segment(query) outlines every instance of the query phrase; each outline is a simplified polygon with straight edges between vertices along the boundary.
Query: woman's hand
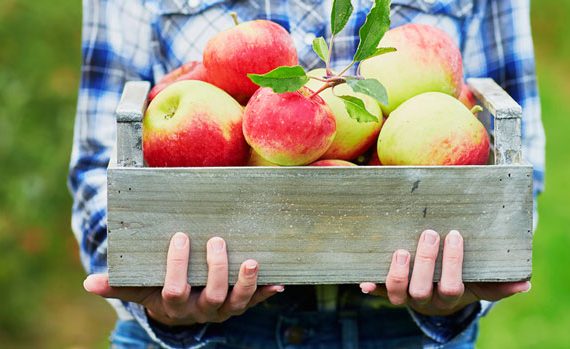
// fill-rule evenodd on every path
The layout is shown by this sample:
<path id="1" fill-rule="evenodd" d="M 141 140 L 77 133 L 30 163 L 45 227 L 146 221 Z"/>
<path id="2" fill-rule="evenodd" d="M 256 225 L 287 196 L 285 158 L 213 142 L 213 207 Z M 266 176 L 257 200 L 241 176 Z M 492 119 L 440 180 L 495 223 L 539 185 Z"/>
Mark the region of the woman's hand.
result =
<path id="1" fill-rule="evenodd" d="M 463 239 L 459 232 L 451 231 L 445 238 L 443 251 L 441 279 L 435 288 L 433 279 L 436 261 L 439 252 L 440 238 L 438 233 L 432 230 L 427 230 L 422 233 L 418 243 L 411 278 L 409 277 L 410 267 L 410 253 L 405 250 L 397 250 L 393 255 L 391 265 L 385 285 L 378 285 L 369 282 L 361 283 L 360 286 L 363 292 L 387 297 L 393 305 L 406 305 L 419 313 L 430 316 L 444 316 L 452 314 L 479 300 L 496 301 L 529 290 L 531 285 L 529 281 L 500 283 L 463 283 L 462 278 L 463 248 Z"/>
<path id="2" fill-rule="evenodd" d="M 84 288 L 89 292 L 108 298 L 116 298 L 126 301 L 138 303 L 145 307 L 149 316 L 159 322 L 170 326 L 179 325 L 191 325 L 196 323 L 221 322 L 233 316 L 242 314 L 249 308 L 277 293 L 283 291 L 284 286 L 267 286 L 257 289 L 258 262 L 251 259 L 244 261 L 241 265 L 237 282 L 228 294 L 228 259 L 225 241 L 218 237 L 211 238 L 207 244 L 208 277 L 206 286 L 200 290 L 192 290 L 191 285 L 187 283 L 188 264 L 190 252 L 189 238 L 183 233 L 176 233 L 171 240 L 168 252 L 165 282 L 163 287 L 109 287 L 108 274 L 99 274 L 89 275 L 84 282 Z"/>

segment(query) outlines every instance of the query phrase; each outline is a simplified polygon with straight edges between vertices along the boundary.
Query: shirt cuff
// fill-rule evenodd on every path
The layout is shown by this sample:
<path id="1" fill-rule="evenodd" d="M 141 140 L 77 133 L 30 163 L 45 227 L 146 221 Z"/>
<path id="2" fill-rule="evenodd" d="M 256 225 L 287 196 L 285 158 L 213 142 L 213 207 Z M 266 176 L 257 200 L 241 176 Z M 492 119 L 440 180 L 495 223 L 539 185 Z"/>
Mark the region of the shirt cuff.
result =
<path id="1" fill-rule="evenodd" d="M 438 343 L 443 344 L 447 343 L 467 329 L 481 317 L 485 315 L 490 310 L 494 303 L 486 301 L 480 301 L 471 304 L 459 311 L 449 316 L 427 316 L 419 313 L 408 307 L 409 312 L 414 321 L 425 335 L 429 338 Z"/>
<path id="2" fill-rule="evenodd" d="M 204 347 L 211 341 L 204 338 L 204 335 L 210 323 L 202 324 L 198 324 L 190 326 L 169 326 L 158 323 L 147 316 L 144 306 L 136 303 L 128 302 L 122 302 L 125 307 L 129 312 L 147 333 L 151 339 L 163 347 L 169 349 L 196 349 Z"/>

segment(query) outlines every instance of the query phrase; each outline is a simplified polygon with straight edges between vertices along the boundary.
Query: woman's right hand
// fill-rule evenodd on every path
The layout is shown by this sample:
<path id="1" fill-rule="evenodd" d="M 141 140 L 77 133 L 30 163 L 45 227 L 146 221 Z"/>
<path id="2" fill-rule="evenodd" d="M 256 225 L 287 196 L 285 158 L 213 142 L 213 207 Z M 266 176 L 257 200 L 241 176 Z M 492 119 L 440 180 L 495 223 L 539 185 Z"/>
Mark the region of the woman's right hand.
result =
<path id="1" fill-rule="evenodd" d="M 97 274 L 89 275 L 84 282 L 84 288 L 89 292 L 107 298 L 115 298 L 131 302 L 139 303 L 145 307 L 148 315 L 156 321 L 166 325 L 172 326 L 211 322 L 222 322 L 233 316 L 242 314 L 249 308 L 277 293 L 283 291 L 285 287 L 276 285 L 257 287 L 258 264 L 254 259 L 248 259 L 241 264 L 237 282 L 229 293 L 228 276 L 228 258 L 225 241 L 218 237 L 211 238 L 207 244 L 207 253 L 208 275 L 206 286 L 200 290 L 193 290 L 187 279 L 190 244 L 189 238 L 183 233 L 176 233 L 171 240 L 168 252 L 165 282 L 163 287 L 109 287 L 108 274 Z"/>

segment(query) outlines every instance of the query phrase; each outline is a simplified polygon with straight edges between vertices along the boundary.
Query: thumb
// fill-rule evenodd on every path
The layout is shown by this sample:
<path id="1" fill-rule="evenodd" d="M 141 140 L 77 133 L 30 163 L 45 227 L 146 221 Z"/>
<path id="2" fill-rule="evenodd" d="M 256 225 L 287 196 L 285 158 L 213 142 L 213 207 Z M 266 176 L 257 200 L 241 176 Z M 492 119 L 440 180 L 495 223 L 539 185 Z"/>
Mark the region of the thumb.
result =
<path id="1" fill-rule="evenodd" d="M 115 287 L 110 287 L 109 282 L 108 273 L 102 274 L 91 274 L 83 281 L 83 286 L 86 291 L 100 296 L 106 298 L 115 298 L 120 300 L 142 304 L 145 299 L 153 292 L 157 289 L 155 288 Z"/>

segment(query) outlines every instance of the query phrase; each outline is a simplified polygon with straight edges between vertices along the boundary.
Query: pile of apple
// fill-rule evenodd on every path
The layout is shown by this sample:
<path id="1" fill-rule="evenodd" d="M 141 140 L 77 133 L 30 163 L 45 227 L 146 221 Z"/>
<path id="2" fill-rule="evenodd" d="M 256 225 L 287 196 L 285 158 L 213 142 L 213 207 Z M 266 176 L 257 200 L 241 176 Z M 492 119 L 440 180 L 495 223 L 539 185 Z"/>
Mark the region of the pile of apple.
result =
<path id="1" fill-rule="evenodd" d="M 298 166 L 302 165 L 345 166 L 357 161 L 370 165 L 471 165 L 487 163 L 489 152 L 489 136 L 477 117 L 473 98 L 463 81 L 462 57 L 458 48 L 447 34 L 431 26 L 415 24 L 407 25 L 387 31 L 380 42 L 380 47 L 394 47 L 394 52 L 378 55 L 362 61 L 358 68 L 358 79 L 377 79 L 385 88 L 388 103 L 382 103 L 366 94 L 354 91 L 345 83 L 324 90 L 331 69 L 317 69 L 306 74 L 312 78 L 294 92 L 284 92 L 254 84 L 251 74 L 265 74 L 283 66 L 295 69 L 298 59 L 292 38 L 287 31 L 274 22 L 263 20 L 242 23 L 213 37 L 204 49 L 202 62 L 190 62 L 167 75 L 149 93 L 150 102 L 143 121 L 143 140 L 144 158 L 149 166 L 162 167 L 227 166 Z M 370 116 L 364 120 L 353 116 L 349 104 Z M 287 77 L 283 77 L 283 85 L 288 83 Z"/>

